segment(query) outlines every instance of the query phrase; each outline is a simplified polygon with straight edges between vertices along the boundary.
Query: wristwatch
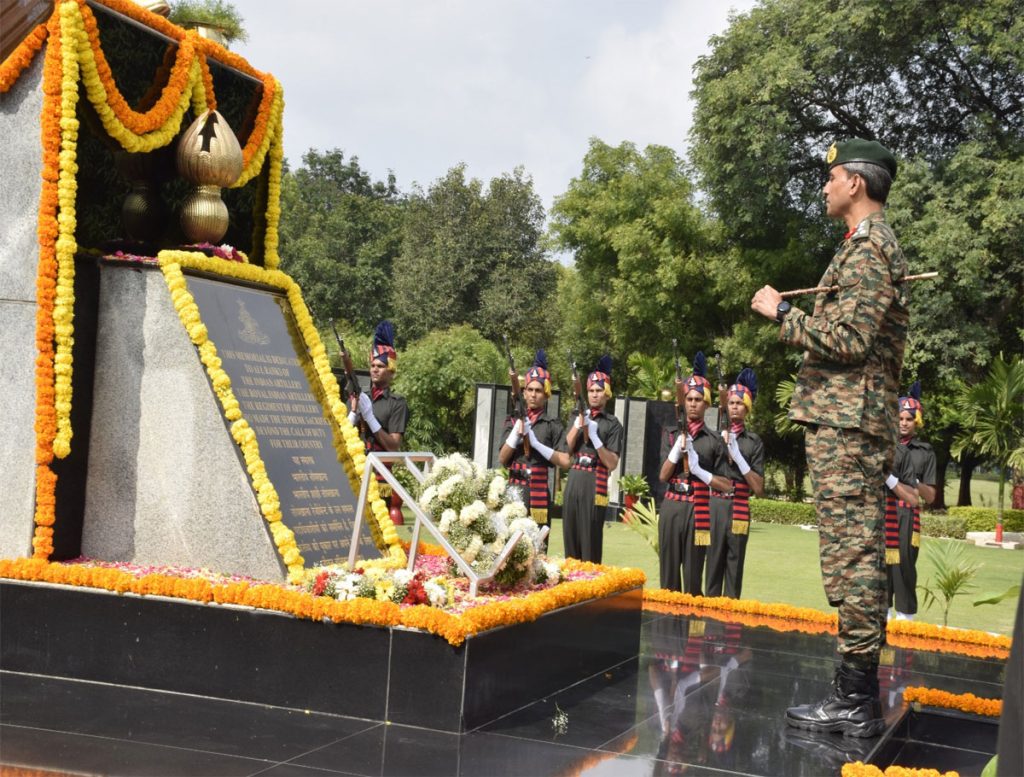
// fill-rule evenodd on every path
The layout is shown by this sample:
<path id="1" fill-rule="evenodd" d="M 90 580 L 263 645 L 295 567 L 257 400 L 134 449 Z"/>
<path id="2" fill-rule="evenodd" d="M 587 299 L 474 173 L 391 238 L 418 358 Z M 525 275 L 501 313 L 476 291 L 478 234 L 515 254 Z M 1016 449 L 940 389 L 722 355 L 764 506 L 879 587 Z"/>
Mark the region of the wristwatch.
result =
<path id="1" fill-rule="evenodd" d="M 776 321 L 781 324 L 791 309 L 791 303 L 785 300 L 783 300 L 778 304 L 776 312 Z"/>

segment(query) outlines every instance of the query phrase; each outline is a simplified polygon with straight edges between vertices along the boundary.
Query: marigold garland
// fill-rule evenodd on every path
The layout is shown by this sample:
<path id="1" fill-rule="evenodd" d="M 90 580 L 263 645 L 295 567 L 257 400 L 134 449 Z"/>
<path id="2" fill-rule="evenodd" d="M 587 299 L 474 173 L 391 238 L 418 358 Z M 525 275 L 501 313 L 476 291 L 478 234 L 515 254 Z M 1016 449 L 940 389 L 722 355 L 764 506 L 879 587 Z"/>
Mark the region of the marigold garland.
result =
<path id="1" fill-rule="evenodd" d="M 299 582 L 303 579 L 304 560 L 299 551 L 293 532 L 283 523 L 279 497 L 268 475 L 260 453 L 256 435 L 242 415 L 238 402 L 231 388 L 231 380 L 223 369 L 214 343 L 209 339 L 207 330 L 200 317 L 198 307 L 189 291 L 179 264 L 162 257 L 160 264 L 175 308 L 192 342 L 196 346 L 230 427 L 231 436 L 241 450 L 262 515 L 270 525 L 272 537 L 287 568 L 290 582 Z"/>
<path id="2" fill-rule="evenodd" d="M 283 98 L 281 86 L 271 75 L 255 70 L 244 59 L 126 0 L 98 0 L 102 5 L 158 31 L 179 44 L 172 58 L 169 53 L 157 74 L 167 85 L 143 101 L 148 110 L 135 111 L 117 88 L 104 53 L 95 16 L 85 0 L 60 1 L 46 23 L 35 28 L 0 65 L 0 93 L 7 91 L 26 69 L 47 39 L 43 73 L 43 106 L 41 119 L 42 181 L 38 217 L 39 263 L 37 275 L 36 360 L 36 501 L 33 555 L 45 559 L 52 553 L 56 476 L 50 467 L 54 458 L 68 455 L 71 444 L 72 358 L 77 180 L 77 103 L 81 85 L 108 133 L 130 152 L 145 152 L 169 144 L 179 132 L 185 111 L 191 108 L 197 113 L 216 103 L 207 58 L 211 57 L 259 80 L 264 85 L 260 103 L 245 149 L 245 169 L 233 186 L 241 186 L 260 173 L 269 158 L 268 184 L 265 202 L 265 263 L 271 270 L 279 266 L 278 241 Z"/>
<path id="3" fill-rule="evenodd" d="M 793 630 L 836 633 L 838 621 L 836 615 L 808 608 L 723 597 L 702 597 L 661 589 L 644 589 L 645 607 L 656 604 L 688 608 L 713 617 L 715 611 L 727 613 L 730 620 L 736 620 L 739 615 L 767 619 L 763 622 L 752 622 L 747 625 L 763 625 L 780 630 Z M 893 645 L 989 657 L 1005 658 L 1009 655 L 1010 637 L 973 630 L 954 629 L 915 621 L 890 621 L 887 630 L 887 637 Z M 810 629 L 787 626 L 786 622 L 819 624 L 822 628 Z"/>
<path id="4" fill-rule="evenodd" d="M 21 74 L 31 63 L 47 37 L 47 24 L 44 22 L 32 30 L 29 34 L 8 56 L 0 65 L 0 94 L 6 93 L 13 84 L 17 81 Z"/>
<path id="5" fill-rule="evenodd" d="M 534 620 L 551 610 L 637 588 L 646 581 L 643 572 L 636 569 L 622 569 L 597 565 L 575 566 L 568 560 L 564 568 L 599 572 L 598 578 L 563 583 L 514 601 L 497 602 L 472 609 L 458 616 L 424 606 L 401 608 L 392 602 L 362 598 L 340 601 L 273 584 L 256 585 L 245 582 L 214 584 L 202 578 L 183 578 L 154 574 L 137 577 L 118 569 L 59 564 L 36 558 L 0 559 L 0 578 L 97 588 L 121 594 L 156 595 L 208 603 L 240 605 L 289 613 L 299 618 L 381 626 L 401 626 L 426 630 L 446 639 L 453 646 L 460 646 L 466 638 L 491 628 Z M 428 609 L 443 617 L 431 618 Z"/>
<path id="6" fill-rule="evenodd" d="M 54 388 L 54 326 L 53 315 L 57 276 L 56 243 L 59 231 L 57 221 L 61 131 L 60 125 L 63 76 L 60 15 L 55 12 L 47 23 L 49 42 L 44 58 L 42 111 L 41 120 L 42 178 L 38 222 L 39 259 L 37 279 L 36 343 L 37 352 L 35 369 L 36 391 L 36 506 L 34 518 L 35 527 L 32 541 L 34 558 L 47 559 L 53 551 L 52 537 L 55 514 L 56 474 L 52 471 L 53 443 L 57 429 Z"/>
<path id="7" fill-rule="evenodd" d="M 362 471 L 366 461 L 365 449 L 356 429 L 350 423 L 323 345 L 304 302 L 298 285 L 286 274 L 280 271 L 206 256 L 200 253 L 180 251 L 162 251 L 158 256 L 176 308 L 193 341 L 198 337 L 208 344 L 215 359 L 215 351 L 201 322 L 198 309 L 187 290 L 181 268 L 188 268 L 274 287 L 285 292 L 298 328 L 311 359 L 325 399 L 326 408 L 342 435 L 336 442 L 335 448 L 355 494 L 359 492 Z M 388 565 L 403 566 L 407 559 L 386 505 L 380 497 L 375 478 L 370 478 L 368 492 L 369 511 L 376 524 L 370 528 L 380 535 L 386 550 Z M 242 417 L 239 405 L 230 388 L 230 379 L 221 368 L 217 359 L 217 377 L 211 376 L 220 397 L 223 390 L 222 406 L 235 434 L 234 424 L 239 424 L 239 437 L 252 441 L 249 452 L 257 463 L 257 470 L 266 478 L 266 472 L 255 442 L 255 434 Z M 301 559 L 289 563 L 289 580 L 301 583 L 303 569 Z M 269 494 L 273 487 L 267 478 L 268 505 L 277 509 L 277 518 L 270 524 L 280 523 L 280 512 L 276 494 L 270 500 Z M 254 475 L 253 486 L 259 495 L 264 487 L 263 480 L 258 487 Z M 296 545 L 291 534 L 289 548 Z M 176 279 L 172 288 L 170 275 Z"/>
<path id="8" fill-rule="evenodd" d="M 842 777 L 959 777 L 959 773 L 955 771 L 943 772 L 933 769 L 924 768 L 920 769 L 895 766 L 889 766 L 884 771 L 876 766 L 857 761 L 852 763 L 847 763 L 843 765 L 841 772 Z"/>
<path id="9" fill-rule="evenodd" d="M 971 693 L 961 694 L 956 694 L 936 689 L 915 686 L 905 688 L 903 694 L 904 701 L 910 703 L 918 703 L 925 706 L 948 708 L 977 715 L 996 717 L 1001 716 L 1003 703 L 1001 699 L 988 699 L 979 697 Z"/>

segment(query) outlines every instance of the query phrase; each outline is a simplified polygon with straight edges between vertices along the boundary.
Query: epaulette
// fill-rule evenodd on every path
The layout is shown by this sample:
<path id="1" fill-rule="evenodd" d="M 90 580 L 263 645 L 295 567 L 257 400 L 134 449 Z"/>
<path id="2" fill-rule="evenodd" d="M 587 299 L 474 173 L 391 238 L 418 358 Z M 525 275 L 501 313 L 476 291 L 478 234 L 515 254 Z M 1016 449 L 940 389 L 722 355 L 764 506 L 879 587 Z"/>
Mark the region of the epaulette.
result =
<path id="1" fill-rule="evenodd" d="M 872 222 L 870 218 L 864 218 L 857 226 L 854 232 L 850 237 L 851 241 L 864 239 L 868 238 L 871 230 Z"/>

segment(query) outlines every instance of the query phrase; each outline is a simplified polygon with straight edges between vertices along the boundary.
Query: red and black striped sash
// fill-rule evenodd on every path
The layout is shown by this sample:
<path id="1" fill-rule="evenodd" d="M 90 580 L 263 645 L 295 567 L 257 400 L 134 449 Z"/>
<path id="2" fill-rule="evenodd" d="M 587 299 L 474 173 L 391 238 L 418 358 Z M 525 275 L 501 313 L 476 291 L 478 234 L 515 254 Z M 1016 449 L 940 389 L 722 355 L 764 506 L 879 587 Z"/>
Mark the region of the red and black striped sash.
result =
<path id="1" fill-rule="evenodd" d="M 886 563 L 890 565 L 900 564 L 899 536 L 899 523 L 898 510 L 900 502 L 890 491 L 886 496 L 885 519 L 885 555 Z"/>
<path id="2" fill-rule="evenodd" d="M 733 534 L 749 534 L 750 510 L 749 504 L 750 488 L 748 483 L 745 481 L 734 481 L 733 512 L 732 525 L 731 529 Z"/>

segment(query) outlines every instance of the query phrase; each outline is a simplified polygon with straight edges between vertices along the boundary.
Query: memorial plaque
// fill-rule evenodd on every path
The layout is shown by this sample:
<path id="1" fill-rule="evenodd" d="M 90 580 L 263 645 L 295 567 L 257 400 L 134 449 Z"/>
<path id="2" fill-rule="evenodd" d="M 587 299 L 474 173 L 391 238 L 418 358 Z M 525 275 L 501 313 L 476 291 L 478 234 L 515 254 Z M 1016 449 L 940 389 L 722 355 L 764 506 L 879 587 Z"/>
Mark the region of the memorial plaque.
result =
<path id="1" fill-rule="evenodd" d="M 324 417 L 320 382 L 306 377 L 316 375 L 284 294 L 189 275 L 186 281 L 231 382 L 243 416 L 256 433 L 261 456 L 281 501 L 282 521 L 292 530 L 307 565 L 347 562 L 352 537 L 357 499 L 333 448 L 332 424 Z M 359 556 L 365 558 L 381 557 L 364 522 L 359 542 Z"/>

